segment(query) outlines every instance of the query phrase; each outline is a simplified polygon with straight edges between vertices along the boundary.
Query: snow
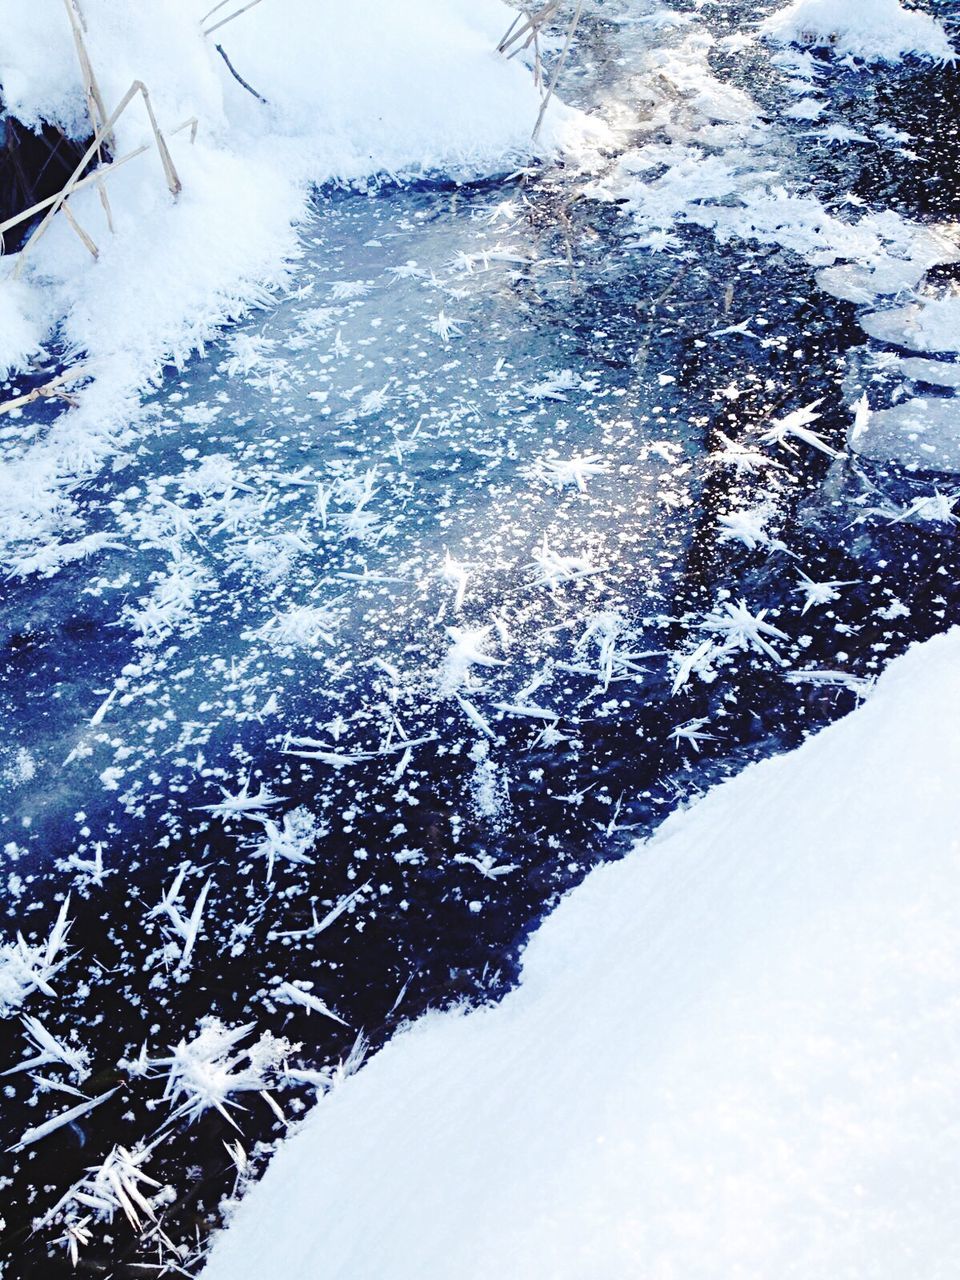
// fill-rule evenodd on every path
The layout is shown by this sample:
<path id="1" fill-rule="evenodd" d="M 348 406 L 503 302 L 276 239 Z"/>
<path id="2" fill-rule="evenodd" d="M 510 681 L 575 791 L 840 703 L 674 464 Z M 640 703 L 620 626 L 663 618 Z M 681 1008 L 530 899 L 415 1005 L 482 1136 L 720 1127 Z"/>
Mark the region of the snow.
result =
<path id="1" fill-rule="evenodd" d="M 960 1223 L 950 1209 L 960 1190 L 955 1154 L 960 1112 L 955 1052 L 960 1028 L 960 937 L 953 907 L 958 891 L 960 629 L 891 663 L 866 705 L 788 755 L 755 766 L 672 818 L 622 862 L 600 868 L 549 917 L 527 948 L 521 985 L 496 1008 L 428 1015 L 395 1039 L 358 1074 L 327 1095 L 283 1148 L 215 1245 L 204 1280 L 334 1277 L 476 1277 L 744 1276 L 913 1278 L 949 1276 L 960 1245 Z"/>
<path id="2" fill-rule="evenodd" d="M 761 24 L 761 33 L 779 42 L 829 48 L 837 55 L 847 55 L 868 62 L 882 61 L 895 62 L 908 53 L 937 61 L 954 61 L 956 54 L 942 25 L 929 14 L 906 8 L 897 0 L 795 0 Z"/>
<path id="3" fill-rule="evenodd" d="M 0 291 L 0 377 L 5 377 L 11 369 L 22 367 L 33 356 L 39 353 L 43 334 L 42 326 L 33 313 L 32 300 L 29 290 L 25 286 L 8 280 Z"/>

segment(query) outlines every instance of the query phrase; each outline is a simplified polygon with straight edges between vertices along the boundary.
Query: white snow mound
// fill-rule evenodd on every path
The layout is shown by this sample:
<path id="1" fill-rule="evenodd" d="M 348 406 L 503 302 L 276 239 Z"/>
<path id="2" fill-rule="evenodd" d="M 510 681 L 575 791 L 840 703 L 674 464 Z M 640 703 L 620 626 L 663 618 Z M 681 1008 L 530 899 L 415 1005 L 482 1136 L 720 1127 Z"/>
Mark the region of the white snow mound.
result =
<path id="1" fill-rule="evenodd" d="M 906 8 L 897 0 L 795 0 L 761 24 L 761 33 L 780 43 L 793 43 L 816 47 L 827 47 L 840 56 L 852 56 L 866 62 L 881 61 L 895 62 L 909 54 L 942 62 L 955 61 L 956 53 L 942 25 L 931 15 Z"/>
<path id="2" fill-rule="evenodd" d="M 894 661 L 866 705 L 790 754 L 755 766 L 668 821 L 623 862 L 598 869 L 547 920 L 527 949 L 521 986 L 495 1008 L 423 1018 L 321 1102 L 253 1189 L 213 1249 L 204 1280 L 245 1280 L 280 1274 L 287 1280 L 491 1280 L 607 1280 L 636 1277 L 916 1280 L 953 1277 L 960 1246 L 958 1139 L 960 1132 L 960 928 L 954 908 L 960 891 L 960 629 Z"/>

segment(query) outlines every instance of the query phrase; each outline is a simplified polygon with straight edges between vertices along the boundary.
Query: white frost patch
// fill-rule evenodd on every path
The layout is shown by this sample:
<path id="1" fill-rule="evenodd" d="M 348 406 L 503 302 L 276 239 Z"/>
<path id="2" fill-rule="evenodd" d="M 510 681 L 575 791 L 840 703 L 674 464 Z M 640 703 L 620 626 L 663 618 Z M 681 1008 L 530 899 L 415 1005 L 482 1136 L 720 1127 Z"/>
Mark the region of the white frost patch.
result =
<path id="1" fill-rule="evenodd" d="M 796 0 L 761 24 L 761 32 L 777 42 L 829 48 L 836 54 L 851 56 L 867 62 L 880 61 L 896 62 L 905 55 L 912 54 L 937 61 L 954 61 L 956 54 L 941 23 L 928 14 L 905 8 L 898 0 Z"/>
<path id="2" fill-rule="evenodd" d="M 3 766 L 0 776 L 12 786 L 24 785 L 33 780 L 37 772 L 37 763 L 35 758 L 27 748 L 20 747 L 8 755 L 1 757 L 7 761 Z"/>
<path id="3" fill-rule="evenodd" d="M 253 637 L 261 639 L 281 651 L 290 651 L 301 648 L 313 649 L 322 641 L 329 645 L 333 643 L 333 634 L 339 626 L 341 619 L 339 614 L 327 606 L 297 606 L 275 616 L 253 633 Z"/>
<path id="4" fill-rule="evenodd" d="M 623 203 L 637 230 L 640 246 L 652 247 L 683 223 L 709 228 L 722 243 L 735 239 L 782 246 L 821 270 L 820 286 L 840 297 L 863 303 L 917 285 L 932 265 L 958 260 L 960 250 L 946 231 L 911 223 L 892 210 L 846 218 L 827 210 L 816 197 L 791 191 L 784 181 L 776 150 L 784 146 L 787 138 L 762 120 L 749 96 L 716 80 L 709 66 L 711 40 L 694 32 L 675 50 L 659 50 L 657 64 L 650 67 L 652 108 L 643 125 L 656 140 L 628 152 L 610 174 L 588 187 L 591 195 Z"/>
<path id="5" fill-rule="evenodd" d="M 480 817 L 493 821 L 497 821 L 503 818 L 509 805 L 509 793 L 507 779 L 498 769 L 496 763 L 490 758 L 488 744 L 480 740 L 472 749 L 471 755 L 476 764 L 470 783 L 470 791 L 474 809 Z"/>
<path id="6" fill-rule="evenodd" d="M 29 359 L 39 353 L 44 335 L 45 328 L 38 314 L 38 301 L 27 286 L 10 280 L 0 285 L 0 377 L 5 377 L 12 369 L 23 367 Z"/>
<path id="7" fill-rule="evenodd" d="M 955 1138 L 960 1118 L 955 1051 L 960 1029 L 960 928 L 957 921 L 960 744 L 960 630 L 916 648 L 890 666 L 866 705 L 789 755 L 758 764 L 672 819 L 621 863 L 599 867 L 548 919 L 527 948 L 522 985 L 498 1007 L 426 1016 L 324 1100 L 279 1154 L 215 1245 L 204 1280 L 246 1280 L 271 1275 L 310 1280 L 318 1274 L 352 1280 L 517 1277 L 532 1280 L 656 1276 L 714 1280 L 719 1276 L 873 1276 L 894 1280 L 945 1274 L 943 1260 L 960 1256 L 960 1218 L 949 1210 L 960 1194 Z"/>

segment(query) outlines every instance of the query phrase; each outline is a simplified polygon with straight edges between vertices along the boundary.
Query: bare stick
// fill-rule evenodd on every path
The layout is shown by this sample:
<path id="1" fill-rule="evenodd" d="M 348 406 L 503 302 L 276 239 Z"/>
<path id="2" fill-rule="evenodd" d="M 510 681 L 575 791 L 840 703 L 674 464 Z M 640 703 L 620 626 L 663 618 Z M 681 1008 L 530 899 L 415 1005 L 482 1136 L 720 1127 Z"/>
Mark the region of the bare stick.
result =
<path id="1" fill-rule="evenodd" d="M 66 384 L 76 381 L 86 376 L 86 367 L 78 366 L 58 376 L 47 383 L 22 396 L 0 404 L 0 416 L 25 406 L 41 398 L 67 397 L 67 393 L 62 389 Z"/>
<path id="2" fill-rule="evenodd" d="M 111 234 L 115 234 L 115 229 L 112 217 L 112 212 L 105 182 L 99 176 L 96 184 L 101 203 L 107 220 L 108 228 Z"/>
<path id="3" fill-rule="evenodd" d="M 175 198 L 181 192 L 182 186 L 165 140 L 155 117 L 147 88 L 143 83 L 137 81 L 148 115 L 169 189 Z"/>
<path id="4" fill-rule="evenodd" d="M 231 2 L 231 0 L 219 0 L 200 20 L 200 26 L 202 27 L 214 14 Z"/>
<path id="5" fill-rule="evenodd" d="M 497 47 L 498 52 L 502 52 L 508 46 L 511 41 L 512 34 L 523 15 L 519 11 L 505 34 L 502 38 Z"/>
<path id="6" fill-rule="evenodd" d="M 268 100 L 255 90 L 236 70 L 222 45 L 218 43 L 215 46 L 216 50 L 223 59 L 230 72 L 240 85 L 264 105 L 268 105 Z"/>

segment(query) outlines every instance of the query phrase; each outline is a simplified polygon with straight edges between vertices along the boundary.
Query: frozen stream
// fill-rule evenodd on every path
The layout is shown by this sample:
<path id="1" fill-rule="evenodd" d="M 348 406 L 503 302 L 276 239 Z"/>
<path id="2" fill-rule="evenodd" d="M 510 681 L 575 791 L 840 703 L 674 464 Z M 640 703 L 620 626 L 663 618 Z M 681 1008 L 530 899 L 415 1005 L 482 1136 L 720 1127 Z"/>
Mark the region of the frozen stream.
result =
<path id="1" fill-rule="evenodd" d="M 494 995 L 513 979 L 522 938 L 557 896 L 712 780 L 799 738 L 853 706 L 890 656 L 957 619 L 957 561 L 953 522 L 916 506 L 938 478 L 849 460 L 844 382 L 870 359 L 851 305 L 826 297 L 802 255 L 685 224 L 663 245 L 641 235 L 616 204 L 592 199 L 582 176 L 552 167 L 471 186 L 431 184 L 318 194 L 289 290 L 156 390 L 112 465 L 81 489 L 77 559 L 27 548 L 3 588 L 0 687 L 6 731 L 0 747 L 0 794 L 7 929 L 41 941 L 69 890 L 72 954 L 43 1019 L 90 1052 L 84 1093 L 119 1092 L 84 1119 L 10 1159 L 9 1276 L 61 1274 L 45 1250 L 54 1231 L 26 1232 L 112 1143 L 146 1141 L 167 1116 L 156 1060 L 208 1015 L 302 1045 L 265 1062 L 260 1082 L 292 1120 L 361 1033 L 373 1047 L 430 1004 Z M 150 1174 L 172 1186 L 162 1228 L 177 1243 L 205 1229 L 235 1175 L 222 1143 L 236 1135 L 214 1108 L 190 1128 L 182 1118 L 150 1155 Z M 648 49 L 680 36 L 594 21 L 568 92 L 589 98 L 600 61 L 615 93 L 647 70 Z M 861 170 L 827 151 L 810 156 L 788 131 L 765 143 L 758 160 L 838 200 Z M 66 1104 L 21 1072 L 5 1082 L 4 1147 Z M 763 444 L 770 425 L 815 402 L 818 446 Z M 248 1150 L 283 1128 L 256 1090 L 237 1119 Z M 133 1276 L 134 1235 L 119 1224 L 88 1253 Z M 19 1018 L 3 1022 L 3 1067 L 24 1051 Z M 933 214 L 894 183 L 882 200 L 919 219 Z M 767 629 L 737 631 L 730 614 L 740 601 Z M 41 432 L 56 409 L 28 410 L 16 425 Z M 770 101 L 783 92 L 763 62 Z M 336 1016 L 305 1008 L 297 990 Z"/>

